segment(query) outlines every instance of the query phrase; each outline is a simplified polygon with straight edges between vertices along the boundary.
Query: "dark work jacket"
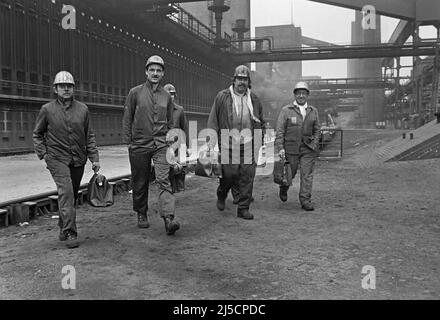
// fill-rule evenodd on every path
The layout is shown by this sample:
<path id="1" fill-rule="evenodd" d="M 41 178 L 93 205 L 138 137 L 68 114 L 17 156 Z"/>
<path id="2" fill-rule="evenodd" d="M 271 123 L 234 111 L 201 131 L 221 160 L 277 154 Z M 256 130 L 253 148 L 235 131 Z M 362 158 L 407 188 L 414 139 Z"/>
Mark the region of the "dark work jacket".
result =
<path id="1" fill-rule="evenodd" d="M 233 100 L 229 88 L 219 92 L 216 97 L 213 104 L 209 117 L 208 122 L 208 128 L 212 129 L 217 132 L 219 147 L 221 150 L 221 129 L 233 130 Z M 251 91 L 251 99 L 253 107 L 253 112 L 255 117 L 260 120 L 260 124 L 251 117 L 252 129 L 252 134 L 255 129 L 265 129 L 265 123 L 263 117 L 263 108 L 261 103 L 258 97 Z M 230 138 L 229 145 L 231 149 Z M 257 143 L 261 144 L 262 140 Z"/>
<path id="2" fill-rule="evenodd" d="M 43 159 L 46 154 L 68 165 L 81 166 L 85 164 L 88 157 L 91 162 L 99 162 L 99 156 L 94 133 L 91 126 L 91 122 L 89 112 L 86 105 L 74 99 L 72 100 L 71 105 L 67 108 L 57 99 L 42 106 L 38 115 L 33 133 L 33 139 L 35 151 L 40 159 Z"/>
<path id="3" fill-rule="evenodd" d="M 154 92 L 151 84 L 148 80 L 147 82 L 131 89 L 127 97 L 124 108 L 123 121 L 123 139 L 125 143 L 129 145 L 132 152 L 138 153 L 147 152 L 159 148 L 167 146 L 166 135 L 169 129 L 173 127 L 173 103 L 169 94 L 160 84 Z"/>
<path id="4" fill-rule="evenodd" d="M 277 151 L 284 149 L 286 153 L 294 155 L 299 154 L 299 149 L 302 142 L 313 151 L 318 151 L 320 128 L 318 113 L 317 109 L 315 107 L 308 105 L 306 109 L 306 115 L 304 120 L 298 107 L 291 103 L 291 104 L 284 106 L 281 110 L 277 120 L 275 146 Z"/>
<path id="5" fill-rule="evenodd" d="M 182 130 L 185 134 L 186 138 L 185 139 L 186 144 L 188 147 L 189 137 L 188 122 L 183 107 L 175 103 L 172 104 L 174 105 L 173 112 L 173 128 L 177 128 Z"/>

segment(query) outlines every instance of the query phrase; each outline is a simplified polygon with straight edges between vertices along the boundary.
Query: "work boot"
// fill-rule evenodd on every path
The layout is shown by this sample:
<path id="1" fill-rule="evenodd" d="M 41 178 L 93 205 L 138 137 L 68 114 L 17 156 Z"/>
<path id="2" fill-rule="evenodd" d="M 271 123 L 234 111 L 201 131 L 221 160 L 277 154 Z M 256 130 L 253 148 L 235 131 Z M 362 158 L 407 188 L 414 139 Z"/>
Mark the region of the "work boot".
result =
<path id="1" fill-rule="evenodd" d="M 217 199 L 217 201 L 216 205 L 218 210 L 220 211 L 224 211 L 225 209 L 225 199 Z"/>
<path id="2" fill-rule="evenodd" d="M 180 228 L 180 224 L 176 221 L 174 221 L 174 217 L 173 216 L 163 217 L 165 226 L 166 234 L 168 235 L 172 235 Z"/>
<path id="3" fill-rule="evenodd" d="M 138 218 L 138 228 L 148 228 L 150 225 L 148 221 L 148 218 L 146 214 L 141 214 L 139 213 L 137 214 Z"/>
<path id="4" fill-rule="evenodd" d="M 314 211 L 314 208 L 312 204 L 310 203 L 306 203 L 302 204 L 302 209 L 306 211 Z"/>
<path id="5" fill-rule="evenodd" d="M 279 196 L 281 200 L 281 201 L 286 202 L 288 197 L 287 194 L 288 189 L 284 188 L 280 188 L 279 192 Z"/>
<path id="6" fill-rule="evenodd" d="M 67 234 L 63 232 L 61 228 L 60 227 L 59 237 L 59 241 L 66 241 L 67 239 Z"/>
<path id="7" fill-rule="evenodd" d="M 240 218 L 248 220 L 252 220 L 254 217 L 249 211 L 248 209 L 237 209 L 237 217 Z"/>
<path id="8" fill-rule="evenodd" d="M 79 243 L 77 239 L 77 236 L 71 233 L 68 233 L 66 237 L 65 243 L 66 247 L 70 249 L 75 248 L 77 248 L 79 245 Z"/>

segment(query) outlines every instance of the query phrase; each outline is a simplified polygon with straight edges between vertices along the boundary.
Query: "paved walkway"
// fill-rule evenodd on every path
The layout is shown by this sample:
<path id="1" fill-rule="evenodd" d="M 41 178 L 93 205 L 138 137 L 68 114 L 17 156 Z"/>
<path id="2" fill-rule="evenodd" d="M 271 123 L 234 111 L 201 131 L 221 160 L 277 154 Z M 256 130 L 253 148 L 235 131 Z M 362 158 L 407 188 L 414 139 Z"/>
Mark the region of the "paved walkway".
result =
<path id="1" fill-rule="evenodd" d="M 16 199 L 32 195 L 57 190 L 48 170 L 46 168 L 45 162 L 39 160 L 35 153 L 30 154 L 18 155 L 4 157 L 0 157 L 0 202 Z M 105 146 L 99 147 L 101 168 L 100 172 L 107 177 L 113 177 L 123 175 L 130 174 L 130 169 L 128 157 L 128 152 L 126 146 Z M 90 162 L 88 160 L 82 182 L 87 183 L 93 175 Z"/>

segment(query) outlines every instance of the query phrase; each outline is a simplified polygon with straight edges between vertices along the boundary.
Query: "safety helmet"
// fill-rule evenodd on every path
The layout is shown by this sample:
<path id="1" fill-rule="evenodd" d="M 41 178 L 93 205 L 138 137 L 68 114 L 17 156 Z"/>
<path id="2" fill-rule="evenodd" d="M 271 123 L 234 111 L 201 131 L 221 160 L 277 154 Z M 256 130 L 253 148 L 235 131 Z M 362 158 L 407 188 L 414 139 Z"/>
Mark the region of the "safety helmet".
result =
<path id="1" fill-rule="evenodd" d="M 152 55 L 154 56 L 149 57 L 146 63 L 145 68 L 147 68 L 152 64 L 157 64 L 161 65 L 164 70 L 165 68 L 164 62 L 163 60 L 160 56 L 156 55 Z"/>
<path id="2" fill-rule="evenodd" d="M 234 74 L 234 78 L 237 77 L 246 77 L 250 79 L 250 71 L 248 67 L 244 65 L 240 65 L 236 67 Z"/>
<path id="3" fill-rule="evenodd" d="M 71 73 L 70 73 L 66 71 L 60 71 L 60 72 L 56 74 L 53 85 L 62 84 L 70 84 L 75 85 L 74 79 Z"/>
<path id="4" fill-rule="evenodd" d="M 310 95 L 310 90 L 308 84 L 305 82 L 301 81 L 297 83 L 294 88 L 293 93 L 297 92 L 295 91 L 301 89 L 302 89 L 306 90 Z"/>
<path id="5" fill-rule="evenodd" d="M 176 89 L 175 88 L 172 84 L 168 83 L 169 84 L 164 85 L 164 88 L 167 92 L 172 93 L 176 93 Z"/>

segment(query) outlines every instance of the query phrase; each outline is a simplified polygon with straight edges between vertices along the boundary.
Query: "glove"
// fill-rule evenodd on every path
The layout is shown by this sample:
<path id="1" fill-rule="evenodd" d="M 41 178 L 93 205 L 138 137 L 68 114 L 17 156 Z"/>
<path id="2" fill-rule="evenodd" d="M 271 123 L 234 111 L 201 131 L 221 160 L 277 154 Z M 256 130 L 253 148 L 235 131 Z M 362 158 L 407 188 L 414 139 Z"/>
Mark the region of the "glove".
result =
<path id="1" fill-rule="evenodd" d="M 98 162 L 93 162 L 92 165 L 92 169 L 96 174 L 100 169 L 100 163 Z"/>

